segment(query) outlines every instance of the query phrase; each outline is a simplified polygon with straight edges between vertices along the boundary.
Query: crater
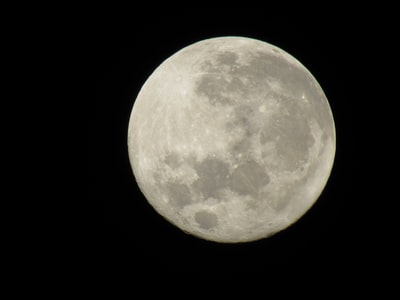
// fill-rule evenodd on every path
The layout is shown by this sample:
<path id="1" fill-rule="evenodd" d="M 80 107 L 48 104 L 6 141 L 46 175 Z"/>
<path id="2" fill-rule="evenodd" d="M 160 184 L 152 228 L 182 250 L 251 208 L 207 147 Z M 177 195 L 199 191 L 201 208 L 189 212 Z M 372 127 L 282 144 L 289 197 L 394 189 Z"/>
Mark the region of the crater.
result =
<path id="1" fill-rule="evenodd" d="M 230 147 L 230 152 L 235 155 L 242 155 L 246 154 L 249 150 L 251 145 L 251 139 L 247 138 L 244 138 L 232 145 L 231 149 Z"/>
<path id="2" fill-rule="evenodd" d="M 280 52 L 278 49 L 274 48 L 272 48 L 272 51 L 275 53 L 279 54 Z"/>
<path id="3" fill-rule="evenodd" d="M 259 140 L 262 145 L 270 142 L 275 144 L 276 153 L 280 158 L 279 163 L 282 169 L 292 171 L 298 168 L 301 163 L 307 161 L 309 156 L 309 150 L 315 142 L 314 138 L 312 134 L 308 119 L 308 113 L 294 102 L 290 103 L 288 101 L 286 106 L 282 108 L 271 117 L 270 121 L 263 126 L 259 134 Z"/>
<path id="4" fill-rule="evenodd" d="M 207 158 L 199 163 L 194 167 L 196 171 L 199 178 L 193 183 L 194 189 L 203 195 L 205 201 L 209 197 L 219 198 L 218 197 L 220 190 L 227 186 L 229 182 L 229 165 L 226 163 L 220 160 L 212 158 Z"/>
<path id="5" fill-rule="evenodd" d="M 175 152 L 170 152 L 165 156 L 164 160 L 163 160 L 165 164 L 166 164 L 172 168 L 175 169 L 179 167 L 181 163 L 180 158 Z"/>
<path id="6" fill-rule="evenodd" d="M 218 218 L 216 214 L 203 210 L 196 213 L 194 217 L 195 220 L 198 224 L 200 228 L 205 229 L 210 229 L 216 227 L 218 224 Z"/>
<path id="7" fill-rule="evenodd" d="M 235 84 L 230 83 L 227 79 L 222 76 L 217 76 L 214 74 L 204 74 L 201 78 L 197 85 L 195 90 L 197 94 L 207 97 L 211 105 L 215 105 L 218 103 L 224 105 L 233 105 L 234 101 L 229 95 L 233 90 L 232 86 Z"/>
<path id="8" fill-rule="evenodd" d="M 285 209 L 283 208 L 286 208 L 290 201 L 292 194 L 291 196 L 289 192 L 285 197 L 279 198 L 279 200 L 273 202 L 271 206 L 276 212 L 280 212 L 281 211 Z"/>
<path id="9" fill-rule="evenodd" d="M 313 145 L 315 141 L 311 133 L 307 120 L 301 118 L 290 116 L 285 117 L 281 118 L 281 124 L 279 127 L 279 138 L 276 143 L 277 153 L 283 157 L 285 165 L 290 170 L 295 170 L 298 166 L 299 162 L 308 160 L 309 148 Z"/>
<path id="10" fill-rule="evenodd" d="M 235 119 L 236 119 L 242 124 L 240 125 L 245 125 L 249 124 L 249 119 L 253 117 L 254 117 L 254 107 L 253 107 L 249 105 L 240 105 L 234 108 L 234 113 Z"/>
<path id="11" fill-rule="evenodd" d="M 287 60 L 272 53 L 266 53 L 261 51 L 254 54 L 248 65 L 240 69 L 240 71 L 243 75 L 256 82 L 257 82 L 257 86 L 264 86 L 267 78 L 271 78 L 282 84 L 282 89 L 287 91 L 292 94 L 298 94 L 304 88 L 304 84 L 309 85 L 310 81 L 310 77 L 303 69 Z"/>
<path id="12" fill-rule="evenodd" d="M 259 199 L 254 199 L 252 198 L 246 201 L 246 209 L 249 210 L 257 210 L 260 206 L 261 203 L 260 203 Z"/>
<path id="13" fill-rule="evenodd" d="M 238 55 L 235 53 L 230 51 L 226 51 L 218 55 L 217 60 L 220 64 L 223 64 L 231 66 L 231 65 L 236 64 L 237 58 L 238 60 Z"/>
<path id="14" fill-rule="evenodd" d="M 291 201 L 294 197 L 297 192 L 296 187 L 295 185 L 290 185 L 285 188 L 284 192 L 279 195 L 271 195 L 267 197 L 269 205 L 273 209 L 277 212 L 280 212 L 284 210 L 289 205 Z"/>
<path id="15" fill-rule="evenodd" d="M 235 103 L 235 99 L 242 98 L 248 90 L 247 86 L 243 81 L 243 76 L 238 75 L 236 70 L 240 70 L 243 66 L 241 64 L 237 63 L 238 55 L 229 51 L 227 51 L 217 55 L 215 62 L 207 61 L 202 64 L 201 69 L 204 74 L 197 80 L 195 91 L 198 95 L 207 97 L 211 105 L 215 105 L 219 104 L 224 105 L 231 105 Z"/>
<path id="16" fill-rule="evenodd" d="M 182 208 L 192 203 L 192 198 L 189 187 L 187 185 L 179 183 L 171 182 L 167 182 L 165 185 L 166 192 L 169 200 L 172 205 L 179 208 Z"/>
<path id="17" fill-rule="evenodd" d="M 248 105 L 241 105 L 234 108 L 233 114 L 233 118 L 226 123 L 226 130 L 228 134 L 232 134 L 232 132 L 239 133 L 239 138 L 241 139 L 236 139 L 230 146 L 230 150 L 235 153 L 239 153 L 243 154 L 248 151 L 253 137 L 257 132 L 253 125 L 254 112 L 254 108 Z"/>
<path id="18" fill-rule="evenodd" d="M 263 144 L 267 143 L 269 139 L 269 138 L 266 132 L 265 131 L 261 131 L 260 136 L 260 143 Z"/>
<path id="19" fill-rule="evenodd" d="M 230 183 L 231 189 L 241 195 L 250 195 L 257 199 L 262 188 L 267 185 L 270 181 L 269 175 L 267 173 L 264 167 L 252 160 L 240 165 L 233 171 Z"/>

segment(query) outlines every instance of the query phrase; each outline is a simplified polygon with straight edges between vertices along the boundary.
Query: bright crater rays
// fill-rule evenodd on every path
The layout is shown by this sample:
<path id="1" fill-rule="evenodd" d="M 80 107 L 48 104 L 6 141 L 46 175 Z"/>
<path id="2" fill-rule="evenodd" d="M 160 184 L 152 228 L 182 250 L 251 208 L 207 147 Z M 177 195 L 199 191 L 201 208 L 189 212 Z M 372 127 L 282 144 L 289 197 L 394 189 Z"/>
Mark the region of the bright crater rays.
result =
<path id="1" fill-rule="evenodd" d="M 198 42 L 179 51 L 169 58 L 156 69 L 143 86 L 134 104 L 129 125 L 128 138 L 129 155 L 134 174 L 141 190 L 156 211 L 182 230 L 198 237 L 219 242 L 245 242 L 264 238 L 281 231 L 300 218 L 316 201 L 326 184 L 332 167 L 335 153 L 335 128 L 332 114 L 326 97 L 316 80 L 304 66 L 286 52 L 270 44 L 253 39 L 238 37 L 221 37 Z"/>

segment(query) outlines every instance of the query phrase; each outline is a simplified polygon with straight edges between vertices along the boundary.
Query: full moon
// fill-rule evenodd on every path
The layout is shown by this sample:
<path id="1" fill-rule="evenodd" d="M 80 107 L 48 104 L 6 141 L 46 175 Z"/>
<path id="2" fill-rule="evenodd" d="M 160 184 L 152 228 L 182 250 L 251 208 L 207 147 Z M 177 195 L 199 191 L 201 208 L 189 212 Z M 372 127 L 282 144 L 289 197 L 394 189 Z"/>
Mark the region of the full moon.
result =
<path id="1" fill-rule="evenodd" d="M 139 188 L 154 209 L 170 222 L 185 232 L 203 239 L 226 243 L 248 242 L 268 237 L 288 227 L 304 215 L 320 196 L 328 180 L 334 161 L 336 142 L 334 120 L 328 101 L 322 89 L 314 77 L 298 60 L 278 47 L 255 39 L 240 37 L 220 37 L 200 41 L 181 49 L 162 63 L 151 75 L 142 87 L 133 106 L 128 129 L 128 146 L 130 162 Z"/>

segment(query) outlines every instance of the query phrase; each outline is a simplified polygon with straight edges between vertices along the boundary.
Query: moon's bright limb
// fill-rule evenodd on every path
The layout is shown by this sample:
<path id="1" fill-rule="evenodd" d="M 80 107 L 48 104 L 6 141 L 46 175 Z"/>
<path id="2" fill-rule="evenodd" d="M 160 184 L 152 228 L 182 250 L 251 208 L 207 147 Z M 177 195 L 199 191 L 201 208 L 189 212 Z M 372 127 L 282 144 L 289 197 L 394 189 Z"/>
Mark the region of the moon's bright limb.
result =
<path id="1" fill-rule="evenodd" d="M 200 41 L 179 51 L 160 65 L 144 84 L 134 104 L 129 125 L 128 142 L 130 161 L 140 189 L 157 212 L 181 229 L 198 237 L 219 242 L 246 242 L 266 237 L 284 229 L 301 217 L 317 200 L 327 181 L 333 164 L 335 152 L 335 129 L 333 117 L 325 94 L 315 79 L 305 67 L 289 54 L 270 44 L 252 39 L 240 37 L 223 37 Z"/>

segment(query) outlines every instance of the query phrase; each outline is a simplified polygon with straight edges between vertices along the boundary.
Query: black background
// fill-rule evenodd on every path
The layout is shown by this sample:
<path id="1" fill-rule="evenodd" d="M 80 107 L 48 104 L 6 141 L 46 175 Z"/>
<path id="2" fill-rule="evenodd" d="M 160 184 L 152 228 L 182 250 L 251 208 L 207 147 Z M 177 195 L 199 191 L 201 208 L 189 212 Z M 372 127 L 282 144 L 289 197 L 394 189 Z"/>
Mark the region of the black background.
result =
<path id="1" fill-rule="evenodd" d="M 90 106 L 88 167 L 89 173 L 88 195 L 93 204 L 93 212 L 98 220 L 91 225 L 91 231 L 93 250 L 91 254 L 95 259 L 95 268 L 106 273 L 160 277 L 176 276 L 205 279 L 229 279 L 253 273 L 268 274 L 278 269 L 291 276 L 299 276 L 306 269 L 322 275 L 338 271 L 341 277 L 357 272 L 366 267 L 366 259 L 361 247 L 365 242 L 362 208 L 365 200 L 357 193 L 360 156 L 356 150 L 360 135 L 357 130 L 360 98 L 355 95 L 360 86 L 361 62 L 364 58 L 359 55 L 365 30 L 364 23 L 352 17 L 341 15 L 331 18 L 294 18 L 283 15 L 270 18 L 261 7 L 259 12 L 243 19 L 244 12 L 226 13 L 208 13 L 200 17 L 190 14 L 161 17 L 145 13 L 138 19 L 132 18 L 120 23 L 117 17 L 105 17 L 98 23 L 93 24 L 93 30 L 88 37 L 91 41 L 90 59 L 95 80 L 94 96 L 95 100 Z M 205 241 L 184 233 L 166 221 L 153 210 L 139 190 L 129 164 L 127 146 L 127 131 L 131 109 L 142 85 L 158 65 L 181 48 L 203 39 L 227 35 L 244 36 L 262 40 L 278 46 L 294 56 L 308 68 L 321 85 L 329 101 L 335 120 L 337 139 L 336 157 L 331 175 L 326 187 L 316 204 L 294 225 L 270 238 L 245 244 L 221 244 Z"/>

